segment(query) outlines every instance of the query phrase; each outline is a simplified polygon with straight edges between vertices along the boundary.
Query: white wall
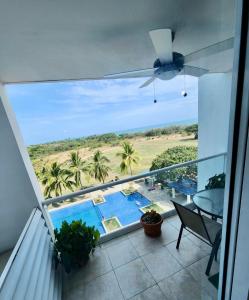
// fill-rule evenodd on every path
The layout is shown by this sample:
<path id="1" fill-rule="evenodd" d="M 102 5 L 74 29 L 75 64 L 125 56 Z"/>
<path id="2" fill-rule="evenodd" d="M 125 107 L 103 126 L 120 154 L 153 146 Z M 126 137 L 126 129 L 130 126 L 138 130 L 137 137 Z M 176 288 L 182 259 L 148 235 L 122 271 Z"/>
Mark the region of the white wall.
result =
<path id="1" fill-rule="evenodd" d="M 227 152 L 228 138 L 231 91 L 231 73 L 221 74 L 220 72 L 215 74 L 208 74 L 199 78 L 198 87 L 198 157 L 201 158 L 225 152 Z M 224 158 L 216 158 L 206 162 L 199 163 L 198 168 L 198 189 L 200 190 L 204 188 L 207 183 L 208 178 L 216 174 L 218 174 L 224 171 Z"/>
<path id="2" fill-rule="evenodd" d="M 13 113 L 4 92 L 4 88 L 0 83 L 0 253 L 12 248 L 15 244 L 33 208 L 38 206 L 42 198 L 36 178 L 32 167 L 18 127 Z"/>
<path id="3" fill-rule="evenodd" d="M 248 236 L 249 222 L 249 200 L 248 202 L 249 194 L 249 145 L 247 142 L 247 150 L 245 164 L 245 168 L 243 178 L 242 193 L 239 216 L 238 232 L 236 250 L 234 270 L 234 274 L 232 290 L 232 295 L 231 299 L 236 300 L 240 300 L 249 299 L 249 252 L 249 240 Z"/>

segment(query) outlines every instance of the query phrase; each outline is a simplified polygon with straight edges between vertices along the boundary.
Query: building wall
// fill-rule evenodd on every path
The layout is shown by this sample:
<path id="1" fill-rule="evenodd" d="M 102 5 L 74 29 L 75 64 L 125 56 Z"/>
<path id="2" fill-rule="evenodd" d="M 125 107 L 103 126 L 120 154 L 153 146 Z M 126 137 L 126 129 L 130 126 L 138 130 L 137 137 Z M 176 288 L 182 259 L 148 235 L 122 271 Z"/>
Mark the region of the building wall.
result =
<path id="1" fill-rule="evenodd" d="M 227 152 L 229 123 L 231 92 L 231 73 L 222 74 L 220 73 L 215 74 L 208 74 L 199 78 L 198 89 L 198 126 L 199 124 L 198 133 L 198 157 L 201 158 L 225 152 Z M 198 188 L 199 190 L 203 189 L 207 183 L 208 178 L 216 174 L 222 173 L 225 169 L 224 160 L 223 156 L 208 161 L 199 163 L 198 168 Z"/>
<path id="2" fill-rule="evenodd" d="M 4 92 L 4 87 L 0 84 L 0 168 L 0 253 L 12 248 L 13 248 L 31 212 L 34 207 L 37 207 L 42 199 L 38 184 L 25 147 L 23 142 L 13 113 Z"/>

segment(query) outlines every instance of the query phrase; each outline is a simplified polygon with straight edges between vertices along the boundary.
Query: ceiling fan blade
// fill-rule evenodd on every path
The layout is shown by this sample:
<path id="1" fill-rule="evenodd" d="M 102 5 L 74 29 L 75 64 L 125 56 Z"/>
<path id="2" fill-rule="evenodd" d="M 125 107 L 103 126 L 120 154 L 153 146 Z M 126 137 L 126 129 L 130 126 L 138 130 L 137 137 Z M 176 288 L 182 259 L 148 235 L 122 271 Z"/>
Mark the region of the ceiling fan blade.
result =
<path id="1" fill-rule="evenodd" d="M 173 53 L 172 55 L 173 50 L 172 45 L 172 33 L 171 29 L 156 29 L 158 30 L 153 30 L 149 32 L 150 37 L 151 39 L 157 55 L 159 59 L 162 64 L 172 62 L 173 58 Z"/>
<path id="2" fill-rule="evenodd" d="M 184 59 L 184 63 L 189 63 L 214 54 L 228 50 L 233 48 L 234 40 L 234 38 L 229 38 L 229 39 L 219 42 L 210 46 L 204 48 L 192 53 L 185 56 Z"/>
<path id="3" fill-rule="evenodd" d="M 145 84 L 143 84 L 138 88 L 142 88 L 147 86 L 151 84 L 156 78 L 154 76 L 148 79 L 148 80 L 143 83 Z"/>
<path id="4" fill-rule="evenodd" d="M 184 67 L 182 71 L 181 70 L 180 75 L 189 75 L 197 77 L 199 77 L 209 72 L 207 69 L 200 68 L 186 65 L 184 65 Z"/>
<path id="5" fill-rule="evenodd" d="M 112 74 L 106 75 L 105 74 L 104 78 L 116 79 L 121 78 L 125 78 L 142 77 L 146 77 L 154 75 L 154 71 L 157 69 L 151 68 L 147 68 L 149 69 L 144 69 L 131 71 L 119 73 Z"/>

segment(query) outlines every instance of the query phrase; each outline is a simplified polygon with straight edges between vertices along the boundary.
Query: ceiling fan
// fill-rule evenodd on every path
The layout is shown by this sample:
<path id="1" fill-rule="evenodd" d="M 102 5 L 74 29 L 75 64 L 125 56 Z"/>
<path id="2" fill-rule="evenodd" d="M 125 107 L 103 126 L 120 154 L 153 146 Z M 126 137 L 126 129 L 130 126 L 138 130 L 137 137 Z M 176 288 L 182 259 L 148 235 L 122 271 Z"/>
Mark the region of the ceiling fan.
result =
<path id="1" fill-rule="evenodd" d="M 173 44 L 174 36 L 171 29 L 157 29 L 149 32 L 150 37 L 152 41 L 155 51 L 158 57 L 154 63 L 152 68 L 131 71 L 127 72 L 112 74 L 104 76 L 106 78 L 118 78 L 147 77 L 151 77 L 139 88 L 145 87 L 152 83 L 156 78 L 163 80 L 169 80 L 173 78 L 177 75 L 191 75 L 197 77 L 199 77 L 208 72 L 209 70 L 201 68 L 188 65 L 190 63 L 203 57 L 218 53 L 229 49 L 233 48 L 233 38 L 228 39 L 218 43 L 212 45 L 192 53 L 185 56 L 179 53 L 173 51 Z"/>

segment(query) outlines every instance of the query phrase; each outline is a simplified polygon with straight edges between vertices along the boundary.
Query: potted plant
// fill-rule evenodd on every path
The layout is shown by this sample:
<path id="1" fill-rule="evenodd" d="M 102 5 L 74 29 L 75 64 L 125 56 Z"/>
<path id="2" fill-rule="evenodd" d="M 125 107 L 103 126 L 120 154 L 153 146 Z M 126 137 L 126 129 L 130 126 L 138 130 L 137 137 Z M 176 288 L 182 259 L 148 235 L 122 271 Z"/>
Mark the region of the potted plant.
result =
<path id="1" fill-rule="evenodd" d="M 142 215 L 140 221 L 144 229 L 145 234 L 151 237 L 155 237 L 160 236 L 161 232 L 161 226 L 163 222 L 163 220 L 160 214 L 153 210 L 147 212 Z"/>
<path id="2" fill-rule="evenodd" d="M 218 175 L 217 174 L 212 177 L 211 176 L 208 180 L 208 184 L 205 187 L 205 189 L 211 189 L 220 188 L 224 188 L 225 186 L 225 173 L 222 173 Z"/>
<path id="3" fill-rule="evenodd" d="M 89 227 L 81 220 L 77 221 L 72 221 L 70 224 L 66 221 L 63 222 L 60 230 L 56 229 L 54 230 L 55 238 L 55 247 L 54 245 L 55 252 L 55 256 L 58 262 L 62 263 L 64 267 L 66 272 L 68 273 L 74 268 L 83 266 L 88 260 L 91 253 L 93 253 L 100 235 L 98 230 L 93 227 Z"/>

